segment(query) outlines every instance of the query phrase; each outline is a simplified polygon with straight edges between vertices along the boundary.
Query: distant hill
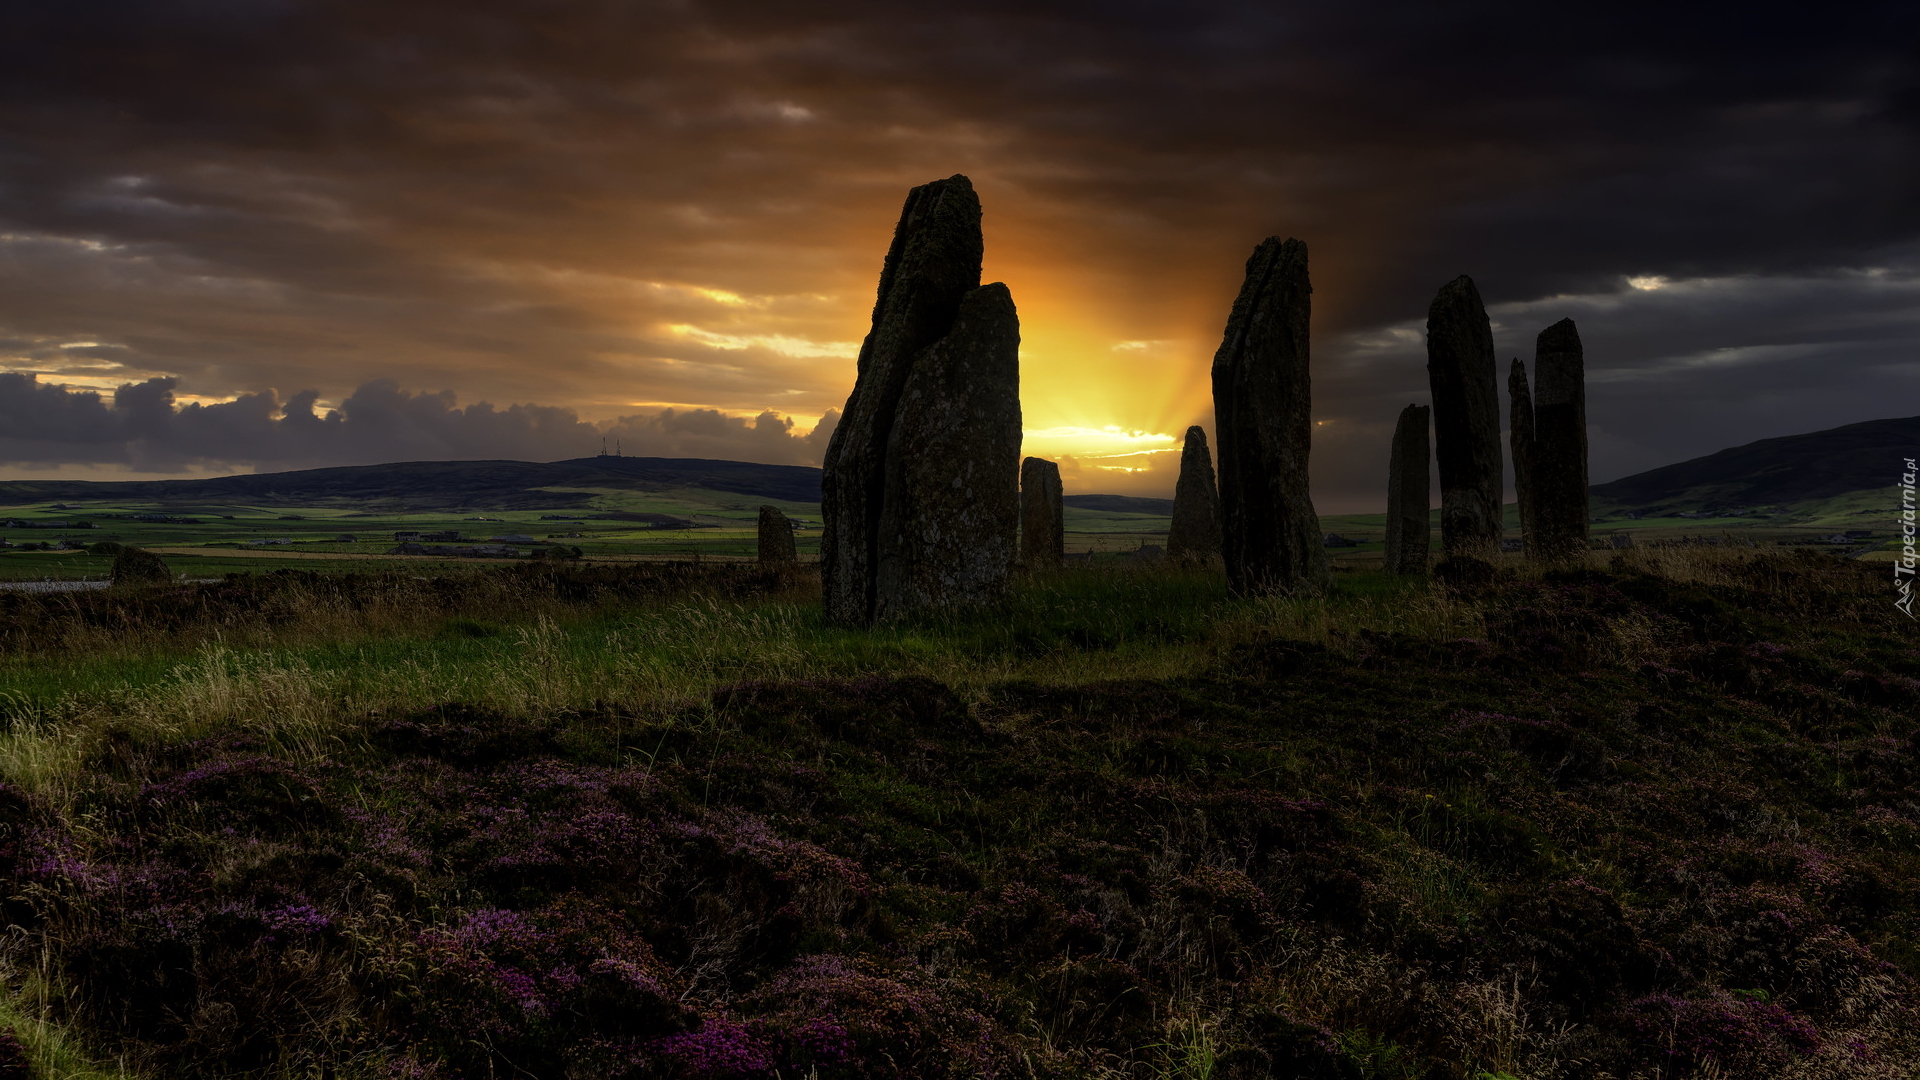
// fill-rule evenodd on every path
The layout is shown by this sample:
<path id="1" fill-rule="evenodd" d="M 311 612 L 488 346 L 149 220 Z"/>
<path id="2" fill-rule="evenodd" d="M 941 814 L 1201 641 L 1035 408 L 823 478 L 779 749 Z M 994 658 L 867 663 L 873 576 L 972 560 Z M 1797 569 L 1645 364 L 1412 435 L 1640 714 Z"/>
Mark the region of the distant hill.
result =
<path id="1" fill-rule="evenodd" d="M 1592 496 L 1623 507 L 1651 509 L 1669 506 L 1697 509 L 1773 506 L 1829 498 L 1853 492 L 1889 488 L 1897 483 L 1904 457 L 1920 454 L 1920 416 L 1869 421 L 1811 433 L 1762 440 L 1591 487 Z"/>
<path id="2" fill-rule="evenodd" d="M 770 465 L 713 459 L 598 456 L 546 463 L 503 460 L 403 462 L 185 480 L 123 481 L 30 480 L 0 481 L 0 506 L 59 501 L 117 500 L 185 505 L 236 503 L 265 506 L 345 505 L 394 511 L 436 511 L 454 509 L 562 509 L 589 506 L 592 491 L 555 491 L 551 488 L 650 491 L 692 487 L 789 502 L 819 503 L 822 469 L 806 466 Z M 1110 495 L 1067 495 L 1066 505 L 1116 513 L 1171 515 L 1172 500 Z"/>
<path id="3" fill-rule="evenodd" d="M 819 502 L 821 469 L 689 458 L 591 457 L 557 462 L 483 461 L 412 462 L 329 468 L 187 480 L 123 481 L 0 481 L 0 506 L 46 501 L 116 499 L 173 503 L 238 502 L 259 505 L 319 505 L 338 503 L 397 510 L 438 510 L 454 508 L 559 508 L 588 505 L 590 492 L 553 492 L 551 488 L 587 488 L 646 491 L 693 487 L 794 502 Z"/>
<path id="4" fill-rule="evenodd" d="M 1063 496 L 1063 503 L 1067 506 L 1082 509 L 1118 513 L 1143 514 L 1163 516 L 1172 516 L 1174 500 L 1166 499 L 1097 494 Z"/>
<path id="5" fill-rule="evenodd" d="M 590 468 L 646 483 L 667 486 L 698 487 L 788 501 L 816 503 L 820 501 L 822 469 L 809 466 L 770 465 L 713 459 L 619 457 L 591 457 L 553 463 L 557 466 Z"/>

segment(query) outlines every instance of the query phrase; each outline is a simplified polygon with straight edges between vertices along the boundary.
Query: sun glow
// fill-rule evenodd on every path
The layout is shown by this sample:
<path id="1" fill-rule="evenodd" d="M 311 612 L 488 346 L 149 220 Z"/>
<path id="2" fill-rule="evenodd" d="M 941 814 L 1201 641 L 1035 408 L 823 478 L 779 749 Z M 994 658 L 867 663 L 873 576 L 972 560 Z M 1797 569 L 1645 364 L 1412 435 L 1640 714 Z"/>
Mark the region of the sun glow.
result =
<path id="1" fill-rule="evenodd" d="M 1089 427 L 1067 425 L 1026 431 L 1023 435 L 1027 454 L 1038 456 L 1065 454 L 1083 458 L 1119 456 L 1170 451 L 1178 440 L 1174 435 L 1126 429 L 1116 425 Z"/>
<path id="2" fill-rule="evenodd" d="M 1134 474 L 1153 471 L 1158 457 L 1179 452 L 1178 437 L 1167 434 L 1126 429 L 1117 425 L 1094 427 L 1066 425 L 1023 432 L 1023 454 L 1072 463 L 1065 471 Z"/>

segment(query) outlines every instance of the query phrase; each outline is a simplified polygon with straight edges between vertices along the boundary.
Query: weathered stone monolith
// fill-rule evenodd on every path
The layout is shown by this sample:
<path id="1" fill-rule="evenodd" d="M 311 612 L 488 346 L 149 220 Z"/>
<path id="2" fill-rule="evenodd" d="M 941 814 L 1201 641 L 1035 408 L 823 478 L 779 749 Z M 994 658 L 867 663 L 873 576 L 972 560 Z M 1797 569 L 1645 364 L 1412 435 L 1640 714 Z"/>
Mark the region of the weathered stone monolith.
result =
<path id="1" fill-rule="evenodd" d="M 1427 325 L 1428 368 L 1431 388 L 1436 455 L 1441 489 L 1441 529 L 1444 554 L 1490 560 L 1501 548 L 1503 484 L 1496 361 L 1490 324 L 1474 282 L 1464 274 L 1443 287 L 1430 306 Z"/>
<path id="2" fill-rule="evenodd" d="M 1430 484 L 1429 407 L 1410 404 L 1403 409 L 1395 428 L 1390 459 L 1384 569 L 1389 574 L 1423 574 L 1427 572 L 1431 530 Z"/>
<path id="3" fill-rule="evenodd" d="M 792 567 L 798 562 L 792 521 L 778 508 L 770 505 L 763 505 L 759 508 L 758 531 L 758 561 L 763 568 L 771 569 Z"/>
<path id="4" fill-rule="evenodd" d="M 1319 523 L 1308 492 L 1308 462 L 1312 430 L 1309 362 L 1310 286 L 1307 245 L 1297 239 L 1267 238 L 1248 260 L 1244 281 L 1211 368 L 1219 455 L 1222 549 L 1231 591 L 1237 595 L 1327 586 L 1329 575 Z"/>
<path id="5" fill-rule="evenodd" d="M 1518 358 L 1512 358 L 1508 380 L 1509 400 L 1509 438 L 1514 470 L 1517 508 L 1525 550 L 1532 556 L 1538 556 L 1538 529 L 1534 466 L 1535 454 L 1535 411 L 1524 365 Z"/>
<path id="6" fill-rule="evenodd" d="M 1212 457 L 1203 427 L 1196 425 L 1186 431 L 1172 517 L 1166 550 L 1168 557 L 1186 565 L 1206 565 L 1218 563 L 1222 556 L 1220 504 Z"/>
<path id="7" fill-rule="evenodd" d="M 978 287 L 983 248 L 978 200 L 966 176 L 957 175 L 912 189 L 907 198 L 883 266 L 871 326 L 858 357 L 856 383 L 829 443 L 822 481 L 822 575 L 827 618 L 842 625 L 866 625 L 874 617 L 889 449 L 901 399 L 919 355 L 951 332 L 963 299 Z M 1009 463 L 1006 487 L 1014 485 L 1013 463 Z"/>
<path id="8" fill-rule="evenodd" d="M 873 620 L 886 621 L 925 610 L 986 603 L 1006 593 L 1015 556 L 1020 514 L 1018 480 L 1022 429 L 1018 390 L 1019 320 L 1006 285 L 994 282 L 967 293 L 949 333 L 914 357 L 886 446 Z"/>
<path id="9" fill-rule="evenodd" d="M 172 583 L 173 578 L 172 571 L 166 562 L 158 555 L 137 547 L 124 546 L 116 554 L 110 572 L 110 586 L 115 588 Z"/>
<path id="10" fill-rule="evenodd" d="M 1535 453 L 1534 467 L 1536 514 L 1540 537 L 1539 558 L 1563 561 L 1587 550 L 1589 509 L 1583 349 L 1574 321 L 1567 318 L 1541 331 L 1536 344 Z"/>
<path id="11" fill-rule="evenodd" d="M 1022 463 L 1020 473 L 1020 510 L 1021 562 L 1031 571 L 1058 569 L 1062 565 L 1064 550 L 1063 488 L 1057 463 L 1028 456 Z"/>

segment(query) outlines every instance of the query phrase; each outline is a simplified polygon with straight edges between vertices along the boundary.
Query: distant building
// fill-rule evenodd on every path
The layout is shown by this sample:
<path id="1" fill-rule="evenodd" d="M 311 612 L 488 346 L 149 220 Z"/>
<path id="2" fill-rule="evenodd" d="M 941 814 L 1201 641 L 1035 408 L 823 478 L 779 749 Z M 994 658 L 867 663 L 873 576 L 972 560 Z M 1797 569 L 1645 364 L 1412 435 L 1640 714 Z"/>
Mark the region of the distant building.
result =
<path id="1" fill-rule="evenodd" d="M 423 555 L 467 557 L 511 558 L 520 555 L 519 551 L 510 545 L 498 544 L 446 545 L 441 544 L 429 545 L 416 542 L 404 542 L 388 550 L 388 555 Z"/>

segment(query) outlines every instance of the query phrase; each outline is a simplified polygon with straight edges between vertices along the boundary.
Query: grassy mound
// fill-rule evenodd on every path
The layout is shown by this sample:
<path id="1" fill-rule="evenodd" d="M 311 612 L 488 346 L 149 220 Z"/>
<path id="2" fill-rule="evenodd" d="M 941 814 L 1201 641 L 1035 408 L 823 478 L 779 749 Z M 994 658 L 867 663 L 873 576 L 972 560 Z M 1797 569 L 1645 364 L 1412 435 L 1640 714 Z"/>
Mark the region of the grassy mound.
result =
<path id="1" fill-rule="evenodd" d="M 1602 570 L 1502 577 L 1469 593 L 1383 578 L 1351 578 L 1331 598 L 1232 603 L 1208 576 L 1093 570 L 1030 583 L 1006 611 L 866 634 L 827 629 L 778 581 L 723 567 L 623 584 L 553 571 L 487 579 L 325 634 L 237 614 L 274 605 L 206 602 L 123 643 L 127 682 L 41 654 L 33 693 L 13 696 L 0 762 L 12 1017 L 39 1069 L 88 1049 L 153 1076 L 674 1077 L 1460 1077 L 1903 1076 L 1919 1056 L 1920 656 L 1881 576 L 1825 557 L 1677 552 L 1631 555 Z M 411 584 L 278 581 L 246 586 L 337 612 Z M 104 597 L 12 613 L 15 650 L 85 625 Z M 366 684 L 394 691 L 377 713 L 320 659 L 349 648 Z M 434 697 L 441 663 L 500 665 L 463 695 Z M 213 624 L 245 627 L 244 647 L 209 638 Z M 424 697 L 400 692 L 409 669 L 429 684 Z"/>

